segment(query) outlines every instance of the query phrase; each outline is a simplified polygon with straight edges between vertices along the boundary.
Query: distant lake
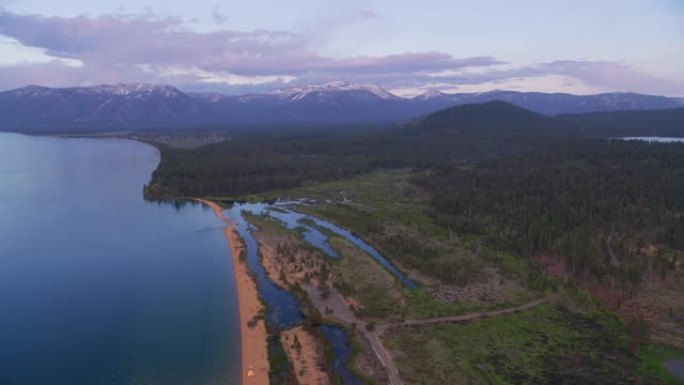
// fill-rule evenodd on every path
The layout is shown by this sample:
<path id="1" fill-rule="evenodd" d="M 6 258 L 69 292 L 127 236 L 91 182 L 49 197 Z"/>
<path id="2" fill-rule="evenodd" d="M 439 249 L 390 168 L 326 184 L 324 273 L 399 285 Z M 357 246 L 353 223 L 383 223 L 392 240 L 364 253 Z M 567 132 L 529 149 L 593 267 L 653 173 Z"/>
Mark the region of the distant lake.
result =
<path id="1" fill-rule="evenodd" d="M 0 385 L 137 385 L 228 385 L 238 383 L 240 361 L 238 319 L 232 265 L 220 222 L 202 206 L 146 203 L 142 197 L 142 189 L 160 160 L 155 148 L 138 142 L 110 139 L 65 139 L 0 133 Z"/>
<path id="2" fill-rule="evenodd" d="M 679 142 L 684 143 L 684 138 L 672 137 L 624 137 L 626 138 L 621 138 L 619 139 L 626 140 L 647 141 L 647 142 L 670 143 L 675 143 Z"/>

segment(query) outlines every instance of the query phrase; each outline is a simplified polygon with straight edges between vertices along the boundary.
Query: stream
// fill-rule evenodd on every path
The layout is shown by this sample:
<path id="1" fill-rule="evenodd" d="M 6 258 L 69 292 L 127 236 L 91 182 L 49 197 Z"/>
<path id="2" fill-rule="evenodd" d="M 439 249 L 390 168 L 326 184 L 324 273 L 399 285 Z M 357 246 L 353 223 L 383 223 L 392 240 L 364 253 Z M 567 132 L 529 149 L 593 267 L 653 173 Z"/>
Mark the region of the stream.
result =
<path id="1" fill-rule="evenodd" d="M 255 228 L 244 219 L 243 212 L 275 218 L 287 229 L 299 231 L 307 243 L 331 258 L 339 258 L 339 254 L 329 243 L 325 231 L 329 231 L 347 240 L 365 252 L 394 275 L 407 287 L 416 287 L 415 283 L 408 279 L 375 249 L 349 231 L 322 219 L 292 211 L 287 207 L 295 202 L 276 202 L 274 203 L 235 203 L 224 212 L 235 224 L 236 230 L 245 243 L 247 265 L 255 277 L 258 290 L 266 305 L 266 323 L 270 330 L 286 330 L 303 322 L 303 316 L 297 299 L 289 292 L 280 288 L 268 275 L 260 259 L 258 244 L 252 233 Z M 332 350 L 333 354 L 330 365 L 345 385 L 363 385 L 363 381 L 348 368 L 348 362 L 351 357 L 352 349 L 347 331 L 342 327 L 330 325 L 322 325 L 319 329 Z M 271 340 L 268 348 L 273 352 L 284 354 Z M 284 374 L 280 371 L 277 375 L 284 379 Z"/>

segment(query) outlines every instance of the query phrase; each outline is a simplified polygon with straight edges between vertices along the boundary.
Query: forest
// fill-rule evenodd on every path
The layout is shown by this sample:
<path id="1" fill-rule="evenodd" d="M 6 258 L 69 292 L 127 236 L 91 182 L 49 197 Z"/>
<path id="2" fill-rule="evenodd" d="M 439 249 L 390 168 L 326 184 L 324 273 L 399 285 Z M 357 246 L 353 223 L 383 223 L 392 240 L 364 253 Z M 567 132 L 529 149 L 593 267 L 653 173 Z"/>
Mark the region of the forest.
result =
<path id="1" fill-rule="evenodd" d="M 413 181 L 430 192 L 433 217 L 456 232 L 483 235 L 489 244 L 524 255 L 550 254 L 564 257 L 572 277 L 602 278 L 615 275 L 632 284 L 639 284 L 644 259 L 630 259 L 630 255 L 637 254 L 651 245 L 663 246 L 659 250 L 684 249 L 684 144 L 653 144 L 637 141 L 609 140 L 570 140 L 563 143 L 526 153 L 491 159 L 468 165 L 450 165 L 414 176 Z M 657 269 L 665 271 L 673 267 L 667 258 L 654 258 L 649 260 Z"/>
<path id="2" fill-rule="evenodd" d="M 163 159 L 143 193 L 148 200 L 200 196 L 243 198 L 251 194 L 294 188 L 306 183 L 345 179 L 375 170 L 404 168 L 414 170 L 412 182 L 427 191 L 430 197 L 431 215 L 441 224 L 458 233 L 476 234 L 500 249 L 527 256 L 562 255 L 574 279 L 617 277 L 627 286 L 639 284 L 644 270 L 667 271 L 674 260 L 667 251 L 684 249 L 684 144 L 653 144 L 645 142 L 608 139 L 623 130 L 616 124 L 629 118 L 647 125 L 644 132 L 667 132 L 679 122 L 681 113 L 677 110 L 656 114 L 616 113 L 610 120 L 605 113 L 549 118 L 503 102 L 448 108 L 398 129 L 364 134 L 353 132 L 244 135 L 193 149 L 175 148 L 158 144 Z M 649 259 L 650 266 L 643 266 L 644 258 L 629 258 L 649 246 L 658 245 L 659 258 Z M 626 126 L 626 133 L 636 134 L 633 123 Z"/>
<path id="3" fill-rule="evenodd" d="M 544 292 L 574 296 L 572 300 L 476 325 L 463 333 L 460 324 L 427 329 L 433 342 L 426 350 L 414 341 L 424 341 L 428 332 L 408 328 L 388 339 L 391 348 L 408 353 L 411 359 L 400 363 L 408 377 L 422 378 L 425 366 L 441 373 L 460 373 L 489 361 L 493 367 L 511 360 L 515 363 L 503 371 L 512 384 L 525 377 L 532 383 L 573 381 L 601 383 L 623 375 L 630 382 L 638 362 L 655 362 L 651 367 L 661 369 L 660 344 L 681 348 L 681 286 L 684 243 L 684 143 L 657 143 L 618 139 L 622 136 L 681 135 L 684 111 L 588 114 L 550 118 L 502 103 L 447 109 L 399 128 L 369 132 L 300 132 L 293 134 L 234 135 L 230 139 L 194 148 L 177 148 L 155 142 L 162 159 L 144 193 L 149 200 L 203 196 L 224 200 L 258 198 L 267 199 L 299 191 L 299 196 L 333 202 L 313 206 L 307 209 L 359 234 L 402 267 L 439 282 L 436 287 L 407 293 L 406 308 L 409 315 L 436 316 L 484 305 L 465 294 L 478 283 L 493 283 L 499 290 L 472 290 L 485 305 L 527 301 L 532 293 Z M 546 349 L 550 345 L 560 366 L 551 370 Z M 352 204 L 334 202 L 340 192 L 350 192 Z M 370 308 L 398 310 L 379 300 Z M 603 310 L 603 305 L 618 311 L 621 322 Z M 479 353 L 472 348 L 473 339 L 486 348 Z M 504 356 L 488 355 L 501 350 L 510 352 Z M 338 281 L 337 290 L 350 290 Z M 466 365 L 459 359 L 471 356 Z"/>
<path id="4" fill-rule="evenodd" d="M 252 134 L 237 132 L 228 140 L 195 148 L 176 148 L 155 141 L 155 132 L 135 137 L 155 144 L 161 151 L 161 162 L 144 191 L 146 199 L 160 199 L 190 196 L 238 197 L 250 194 L 294 187 L 308 181 L 326 181 L 346 178 L 380 168 L 400 168 L 431 169 L 559 145 L 568 140 L 585 137 L 598 138 L 646 134 L 655 135 L 673 134 L 684 125 L 684 109 L 653 112 L 647 111 L 568 115 L 551 118 L 502 102 L 492 102 L 484 104 L 459 106 L 443 110 L 397 128 L 366 128 L 360 132 L 359 127 L 312 128 L 285 132 L 275 131 Z"/>

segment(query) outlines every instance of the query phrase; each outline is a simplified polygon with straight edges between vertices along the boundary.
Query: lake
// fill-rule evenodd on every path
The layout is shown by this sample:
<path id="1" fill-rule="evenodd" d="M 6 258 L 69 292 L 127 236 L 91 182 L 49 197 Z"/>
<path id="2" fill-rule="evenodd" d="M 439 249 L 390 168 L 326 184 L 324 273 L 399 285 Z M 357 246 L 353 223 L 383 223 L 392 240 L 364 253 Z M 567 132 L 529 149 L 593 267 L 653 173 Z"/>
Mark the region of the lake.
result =
<path id="1" fill-rule="evenodd" d="M 133 141 L 110 139 L 65 139 L 0 133 L 0 347 L 0 385 L 27 385 L 65 384 L 73 385 L 124 384 L 204 385 L 237 384 L 240 378 L 239 325 L 233 270 L 221 223 L 201 205 L 148 203 L 142 199 L 142 189 L 160 160 L 154 147 Z"/>

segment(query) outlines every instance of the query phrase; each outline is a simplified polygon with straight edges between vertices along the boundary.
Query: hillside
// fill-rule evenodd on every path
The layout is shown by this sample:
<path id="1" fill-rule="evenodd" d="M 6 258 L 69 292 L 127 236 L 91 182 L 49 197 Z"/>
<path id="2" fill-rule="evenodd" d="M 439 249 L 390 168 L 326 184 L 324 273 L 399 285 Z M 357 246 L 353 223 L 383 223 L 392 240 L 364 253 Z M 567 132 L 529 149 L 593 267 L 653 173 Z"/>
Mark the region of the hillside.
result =
<path id="1" fill-rule="evenodd" d="M 194 195 L 240 195 L 296 186 L 307 181 L 333 180 L 367 172 L 377 168 L 433 168 L 500 155 L 523 152 L 576 138 L 589 137 L 612 137 L 621 132 L 618 118 L 609 118 L 615 116 L 630 120 L 630 126 L 644 129 L 631 131 L 631 135 L 646 135 L 654 132 L 654 121 L 663 121 L 658 131 L 684 136 L 684 115 L 681 110 L 653 112 L 628 112 L 597 114 L 604 119 L 595 119 L 595 115 L 571 115 L 559 117 L 547 117 L 504 102 L 490 102 L 483 104 L 454 107 L 431 114 L 400 129 L 377 133 L 353 133 L 329 135 L 324 131 L 302 135 L 237 136 L 230 140 L 196 149 L 178 149 L 162 146 L 162 161 L 146 191 L 147 198 Z M 155 135 L 142 137 L 154 142 Z"/>
<path id="2" fill-rule="evenodd" d="M 530 93 L 507 91 L 495 91 L 483 93 L 446 94 L 438 92 L 431 92 L 412 98 L 399 97 L 378 86 L 337 82 L 322 85 L 300 86 L 267 93 L 243 95 L 225 95 L 217 93 L 186 93 L 168 85 L 134 84 L 105 85 L 90 87 L 55 88 L 30 86 L 0 93 L 0 112 L 5 117 L 0 124 L 0 130 L 39 133 L 55 133 L 97 131 L 135 131 L 149 129 L 196 129 L 255 130 L 269 127 L 282 129 L 341 125 L 380 124 L 404 122 L 453 106 L 502 101 L 545 115 L 577 113 L 592 111 L 614 111 L 676 108 L 684 105 L 681 99 L 628 93 L 585 95 Z"/>
<path id="3" fill-rule="evenodd" d="M 639 136 L 663 136 L 680 137 L 684 136 L 684 108 L 653 111 L 623 111 L 603 112 L 569 115 L 562 115 L 554 118 L 557 124 L 581 136 L 598 137 Z"/>
<path id="4" fill-rule="evenodd" d="M 488 137 L 488 138 L 529 135 L 541 135 L 547 133 L 551 128 L 551 119 L 542 115 L 502 101 L 493 101 L 480 104 L 471 104 L 453 107 L 433 113 L 420 120 L 415 127 L 428 134 L 455 135 L 466 137 Z"/>

